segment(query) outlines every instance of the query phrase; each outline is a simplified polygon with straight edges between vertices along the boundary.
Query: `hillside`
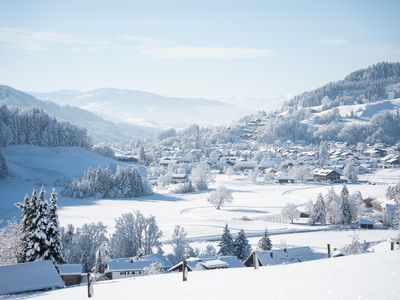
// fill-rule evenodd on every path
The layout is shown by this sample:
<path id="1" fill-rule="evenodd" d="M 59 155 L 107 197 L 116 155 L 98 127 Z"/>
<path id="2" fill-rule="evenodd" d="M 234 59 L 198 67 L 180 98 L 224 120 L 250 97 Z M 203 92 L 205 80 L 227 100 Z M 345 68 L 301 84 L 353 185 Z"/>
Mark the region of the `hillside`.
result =
<path id="1" fill-rule="evenodd" d="M 41 147 L 29 145 L 16 145 L 1 148 L 2 153 L 6 160 L 9 169 L 12 176 L 0 182 L 1 199 L 0 200 L 0 219 L 9 219 L 13 216 L 19 216 L 19 212 L 14 205 L 17 202 L 22 201 L 25 194 L 32 192 L 32 188 L 40 189 L 43 185 L 49 192 L 54 186 L 59 193 L 63 188 L 63 183 L 70 179 L 75 179 L 81 177 L 86 170 L 90 167 L 120 165 L 130 165 L 127 163 L 121 162 L 101 156 L 90 151 L 76 147 Z M 140 169 L 143 175 L 146 172 L 142 169 Z M 62 206 L 63 202 L 61 199 L 60 203 Z"/>
<path id="2" fill-rule="evenodd" d="M 224 124 L 249 113 L 257 111 L 258 107 L 243 109 L 227 103 L 199 98 L 183 98 L 162 96 L 152 93 L 140 91 L 108 88 L 104 88 L 85 92 L 63 90 L 47 93 L 31 93 L 40 99 L 53 101 L 59 104 L 71 104 L 93 112 L 107 119 L 117 122 L 126 122 L 130 124 L 141 124 L 165 127 L 185 127 L 196 123 L 202 125 L 211 125 Z"/>
<path id="3" fill-rule="evenodd" d="M 109 282 L 94 283 L 94 299 L 121 299 L 133 294 L 140 299 L 274 299 L 382 299 L 397 299 L 400 292 L 400 288 L 397 283 L 400 272 L 397 267 L 400 262 L 400 250 L 391 252 L 356 255 L 338 258 L 321 260 L 296 264 L 265 267 L 255 270 L 251 268 L 228 269 L 222 270 L 189 272 L 188 281 L 183 282 L 181 273 L 147 276 Z M 21 295 L 17 298 L 42 299 L 83 299 L 87 294 L 86 286 L 77 287 L 27 295 Z"/>
<path id="4" fill-rule="evenodd" d="M 75 125 L 77 125 L 87 129 L 89 134 L 95 143 L 104 142 L 123 142 L 128 143 L 132 140 L 145 138 L 156 133 L 158 131 L 154 128 L 125 124 L 117 124 L 102 118 L 93 113 L 75 106 L 65 105 L 61 105 L 48 101 L 43 101 L 23 92 L 4 85 L 0 85 L 0 105 L 14 106 L 23 108 L 30 107 L 41 109 L 53 117 L 61 120 L 65 120 Z"/>
<path id="5" fill-rule="evenodd" d="M 227 140 L 232 140 L 233 136 L 249 140 L 255 140 L 262 143 L 280 143 L 289 140 L 310 143 L 318 143 L 322 140 L 340 141 L 354 144 L 358 142 L 395 144 L 400 142 L 400 63 L 380 63 L 365 69 L 354 72 L 347 76 L 342 81 L 334 82 L 317 89 L 294 97 L 283 105 L 281 109 L 272 113 L 262 112 L 258 114 L 246 116 L 226 129 L 222 129 L 217 135 L 222 136 Z"/>
<path id="6" fill-rule="evenodd" d="M 292 98 L 287 104 L 292 107 L 298 106 L 307 107 L 316 106 L 321 104 L 325 104 L 335 106 L 346 104 L 353 104 L 369 102 L 400 97 L 400 63 L 392 63 L 382 62 L 354 72 L 345 77 L 344 79 L 336 82 L 332 82 L 314 90 L 305 92 Z"/>

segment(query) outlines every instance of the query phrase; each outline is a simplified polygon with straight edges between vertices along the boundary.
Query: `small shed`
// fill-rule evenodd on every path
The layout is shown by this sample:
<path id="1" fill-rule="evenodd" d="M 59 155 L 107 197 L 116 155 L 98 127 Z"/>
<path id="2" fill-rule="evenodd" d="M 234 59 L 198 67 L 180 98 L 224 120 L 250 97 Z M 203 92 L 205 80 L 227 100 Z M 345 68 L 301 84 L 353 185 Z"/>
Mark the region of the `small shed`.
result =
<path id="1" fill-rule="evenodd" d="M 77 285 L 81 284 L 82 278 L 82 265 L 80 264 L 62 264 L 58 266 L 59 268 L 60 275 L 66 286 Z"/>
<path id="2" fill-rule="evenodd" d="M 53 263 L 49 260 L 44 260 L 42 261 L 38 261 L 0 266 L 0 295 L 4 295 L 20 293 L 59 288 L 63 288 L 64 284 Z"/>

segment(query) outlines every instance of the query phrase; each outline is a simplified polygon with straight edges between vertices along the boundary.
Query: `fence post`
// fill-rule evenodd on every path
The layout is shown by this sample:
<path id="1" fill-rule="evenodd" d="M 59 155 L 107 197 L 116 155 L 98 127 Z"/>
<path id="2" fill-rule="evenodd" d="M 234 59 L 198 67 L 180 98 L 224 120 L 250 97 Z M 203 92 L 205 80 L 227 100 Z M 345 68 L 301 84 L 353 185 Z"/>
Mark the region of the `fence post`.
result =
<path id="1" fill-rule="evenodd" d="M 331 258 L 331 249 L 330 244 L 327 244 L 328 258 Z"/>
<path id="2" fill-rule="evenodd" d="M 187 261 L 184 259 L 182 263 L 182 269 L 183 277 L 183 281 L 187 281 L 187 274 L 188 270 L 187 265 Z"/>
<path id="3" fill-rule="evenodd" d="M 93 295 L 93 288 L 90 277 L 90 273 L 88 271 L 87 274 L 87 286 L 88 298 L 91 298 Z"/>
<path id="4" fill-rule="evenodd" d="M 257 255 L 255 251 L 254 250 L 252 254 L 253 258 L 253 261 L 254 269 L 258 269 L 259 268 L 259 264 Z"/>

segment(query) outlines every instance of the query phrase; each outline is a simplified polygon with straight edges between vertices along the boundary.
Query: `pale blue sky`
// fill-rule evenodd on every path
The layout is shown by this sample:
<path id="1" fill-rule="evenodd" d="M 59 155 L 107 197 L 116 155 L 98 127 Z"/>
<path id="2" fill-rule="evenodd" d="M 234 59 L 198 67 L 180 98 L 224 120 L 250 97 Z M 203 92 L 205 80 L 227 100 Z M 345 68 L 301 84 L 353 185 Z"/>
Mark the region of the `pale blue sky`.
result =
<path id="1" fill-rule="evenodd" d="M 126 88 L 156 92 L 164 95 L 205 97 L 212 98 L 241 96 L 273 98 L 288 94 L 294 94 L 317 87 L 330 81 L 340 79 L 350 72 L 380 61 L 400 61 L 400 1 L 220 1 L 216 0 L 206 1 L 71 1 L 4 1 L 0 0 L 0 83 L 24 90 L 47 91 L 58 89 L 73 89 L 86 90 L 104 87 Z"/>

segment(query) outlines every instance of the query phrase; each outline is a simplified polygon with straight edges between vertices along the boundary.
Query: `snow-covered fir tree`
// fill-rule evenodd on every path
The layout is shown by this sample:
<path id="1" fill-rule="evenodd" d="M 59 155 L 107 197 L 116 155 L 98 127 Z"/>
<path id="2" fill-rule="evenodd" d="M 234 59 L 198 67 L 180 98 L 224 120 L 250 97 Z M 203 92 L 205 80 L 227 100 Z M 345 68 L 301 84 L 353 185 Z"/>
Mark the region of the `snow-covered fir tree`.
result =
<path id="1" fill-rule="evenodd" d="M 240 260 L 244 260 L 245 259 L 250 255 L 251 251 L 251 247 L 249 243 L 245 233 L 243 229 L 241 229 L 238 234 L 234 242 L 234 245 L 235 249 L 234 253 Z"/>
<path id="2" fill-rule="evenodd" d="M 265 251 L 273 249 L 272 248 L 272 243 L 267 229 L 266 227 L 262 237 L 261 238 L 258 243 L 258 248 Z"/>
<path id="3" fill-rule="evenodd" d="M 60 263 L 64 262 L 62 255 L 62 248 L 60 228 L 59 224 L 57 208 L 57 193 L 53 190 L 51 194 L 50 200 L 50 204 L 48 214 L 48 220 L 47 237 L 49 245 L 48 244 L 49 250 L 49 257 L 53 262 Z"/>
<path id="4" fill-rule="evenodd" d="M 333 187 L 331 187 L 326 194 L 324 199 L 326 208 L 327 220 L 329 223 L 334 224 L 338 223 L 341 221 L 339 212 L 340 204 L 340 198 L 336 193 Z"/>
<path id="5" fill-rule="evenodd" d="M 110 258 L 109 259 L 108 251 L 109 253 L 108 247 L 108 243 L 104 241 L 103 241 L 98 248 L 96 252 L 95 263 L 94 268 L 94 272 L 98 274 L 102 274 L 104 273 L 107 266 L 107 264 Z"/>
<path id="6" fill-rule="evenodd" d="M 227 256 L 234 255 L 235 251 L 234 241 L 227 224 L 226 224 L 222 235 L 221 240 L 218 245 L 219 247 L 219 249 L 218 254 L 222 256 Z"/>
<path id="7" fill-rule="evenodd" d="M 7 177 L 9 173 L 9 171 L 4 157 L 0 150 L 0 180 L 1 180 Z"/>
<path id="8" fill-rule="evenodd" d="M 346 185 L 344 185 L 341 192 L 340 199 L 340 211 L 339 209 L 340 215 L 340 219 L 342 224 L 349 224 L 351 223 L 353 218 L 352 213 L 352 211 L 349 199 L 349 193 L 347 188 Z"/>
<path id="9" fill-rule="evenodd" d="M 48 236 L 48 227 L 49 223 L 48 214 L 48 205 L 45 196 L 45 191 L 43 187 L 39 193 L 39 197 L 37 197 L 35 189 L 30 199 L 26 196 L 23 203 L 17 204 L 22 211 L 22 226 L 21 228 L 22 246 L 20 258 L 20 262 L 30 262 L 39 259 L 50 259 L 49 243 Z"/>
<path id="10" fill-rule="evenodd" d="M 317 200 L 313 207 L 311 212 L 310 219 L 311 224 L 319 223 L 324 224 L 326 224 L 326 218 L 327 220 L 326 212 L 326 208 L 325 204 L 324 199 L 321 193 L 319 193 L 317 199 Z"/>

